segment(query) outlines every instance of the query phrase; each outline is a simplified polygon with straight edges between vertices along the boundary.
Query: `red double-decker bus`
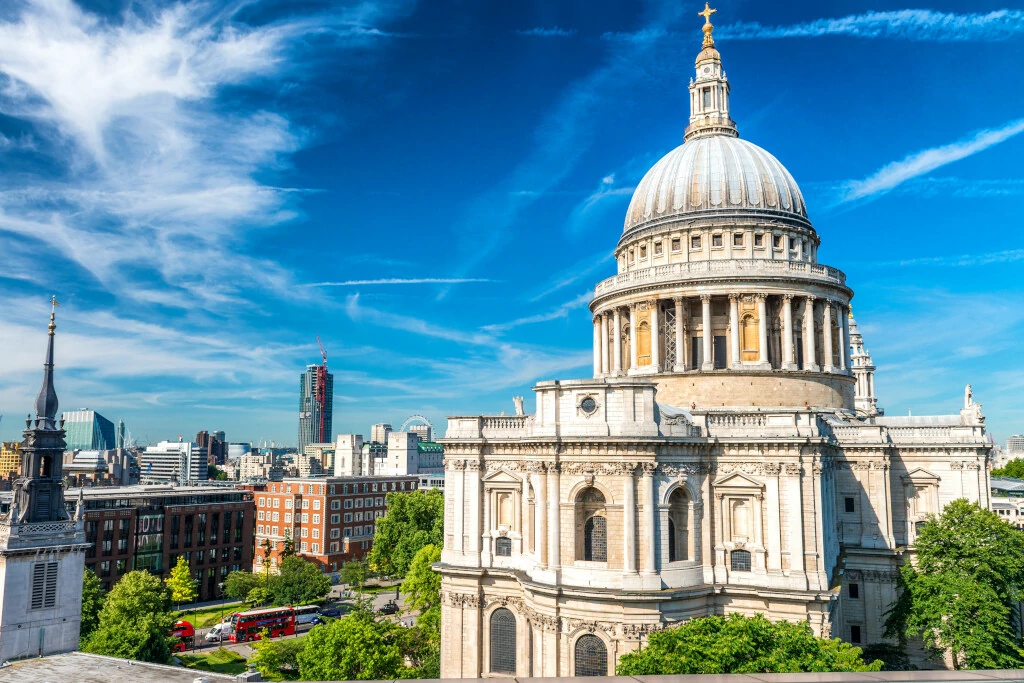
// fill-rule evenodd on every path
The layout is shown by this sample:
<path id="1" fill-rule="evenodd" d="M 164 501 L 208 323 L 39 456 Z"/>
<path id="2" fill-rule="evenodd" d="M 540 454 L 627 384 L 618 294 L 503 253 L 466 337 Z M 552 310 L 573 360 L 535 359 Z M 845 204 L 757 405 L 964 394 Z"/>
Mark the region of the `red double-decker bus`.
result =
<path id="1" fill-rule="evenodd" d="M 284 635 L 293 635 L 295 631 L 296 619 L 295 610 L 290 607 L 280 607 L 241 612 L 233 614 L 229 620 L 228 637 L 231 642 L 244 642 L 260 639 L 262 630 L 266 629 L 272 638 Z"/>
<path id="2" fill-rule="evenodd" d="M 183 652 L 188 649 L 193 648 L 195 631 L 193 625 L 187 621 L 181 620 L 174 624 L 170 635 L 175 639 L 172 644 L 172 652 Z"/>

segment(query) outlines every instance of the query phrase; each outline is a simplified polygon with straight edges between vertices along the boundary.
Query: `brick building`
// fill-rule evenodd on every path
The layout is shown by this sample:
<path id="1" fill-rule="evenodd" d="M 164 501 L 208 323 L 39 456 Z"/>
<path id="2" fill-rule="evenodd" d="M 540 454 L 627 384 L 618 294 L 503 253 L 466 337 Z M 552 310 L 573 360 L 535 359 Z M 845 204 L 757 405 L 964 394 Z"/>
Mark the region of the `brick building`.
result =
<path id="1" fill-rule="evenodd" d="M 276 570 L 286 539 L 294 540 L 296 553 L 307 560 L 317 562 L 327 572 L 337 571 L 344 563 L 365 557 L 372 545 L 376 519 L 384 515 L 386 508 L 386 494 L 393 491 L 408 492 L 418 489 L 417 475 L 403 476 L 286 478 L 280 482 L 272 482 L 254 487 L 256 510 L 256 544 L 253 571 L 262 571 L 269 560 L 271 572 Z M 268 540 L 271 547 L 269 558 L 265 546 Z"/>
<path id="2" fill-rule="evenodd" d="M 86 567 L 92 569 L 108 589 L 124 574 L 134 569 L 143 569 L 165 579 L 181 555 L 188 559 L 193 574 L 198 581 L 198 601 L 221 598 L 220 585 L 230 571 L 252 567 L 255 509 L 252 492 L 226 488 L 159 486 L 101 487 L 84 488 L 86 541 L 92 544 L 86 555 Z M 69 489 L 65 500 L 77 501 L 78 489 Z"/>

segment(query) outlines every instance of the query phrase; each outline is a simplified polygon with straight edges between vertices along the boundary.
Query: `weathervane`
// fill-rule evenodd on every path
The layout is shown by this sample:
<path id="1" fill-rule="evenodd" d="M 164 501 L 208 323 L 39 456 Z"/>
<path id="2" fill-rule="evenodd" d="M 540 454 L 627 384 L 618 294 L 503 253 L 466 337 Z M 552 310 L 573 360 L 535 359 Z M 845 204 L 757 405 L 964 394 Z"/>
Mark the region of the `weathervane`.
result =
<path id="1" fill-rule="evenodd" d="M 702 29 L 704 33 L 703 48 L 708 48 L 714 46 L 712 35 L 713 27 L 710 20 L 711 15 L 717 12 L 717 10 L 710 8 L 709 3 L 705 2 L 705 10 L 697 14 L 705 18 L 705 23 Z"/>

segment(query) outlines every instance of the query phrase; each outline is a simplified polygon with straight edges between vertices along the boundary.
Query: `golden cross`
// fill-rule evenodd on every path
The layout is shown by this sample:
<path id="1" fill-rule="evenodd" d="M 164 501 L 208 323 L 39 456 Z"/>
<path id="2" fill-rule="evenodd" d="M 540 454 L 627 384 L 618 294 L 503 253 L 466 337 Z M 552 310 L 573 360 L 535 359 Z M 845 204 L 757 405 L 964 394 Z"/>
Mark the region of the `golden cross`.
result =
<path id="1" fill-rule="evenodd" d="M 710 25 L 710 16 L 718 11 L 709 7 L 709 3 L 706 1 L 704 11 L 698 13 L 698 16 L 703 16 L 706 21 L 705 25 Z"/>

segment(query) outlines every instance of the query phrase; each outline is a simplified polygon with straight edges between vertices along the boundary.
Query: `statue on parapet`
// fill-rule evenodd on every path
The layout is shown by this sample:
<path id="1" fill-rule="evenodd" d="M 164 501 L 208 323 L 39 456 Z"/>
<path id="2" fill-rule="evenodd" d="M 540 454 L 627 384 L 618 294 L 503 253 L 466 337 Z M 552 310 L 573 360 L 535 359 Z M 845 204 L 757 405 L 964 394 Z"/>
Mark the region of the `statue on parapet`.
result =
<path id="1" fill-rule="evenodd" d="M 523 404 L 524 398 L 521 396 L 515 396 L 512 398 L 515 408 L 515 413 L 517 416 L 521 416 L 525 414 Z"/>

